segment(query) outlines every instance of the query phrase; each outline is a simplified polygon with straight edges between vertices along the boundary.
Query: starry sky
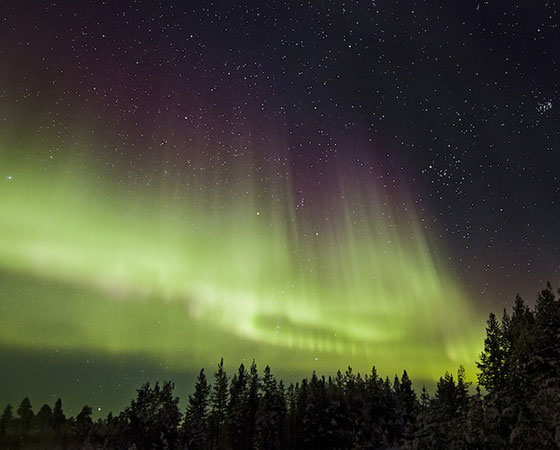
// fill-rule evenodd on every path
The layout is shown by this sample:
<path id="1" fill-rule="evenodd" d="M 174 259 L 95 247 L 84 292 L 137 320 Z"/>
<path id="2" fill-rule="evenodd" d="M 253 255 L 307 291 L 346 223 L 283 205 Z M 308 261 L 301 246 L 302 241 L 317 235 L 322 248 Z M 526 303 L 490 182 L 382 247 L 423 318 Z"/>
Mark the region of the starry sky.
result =
<path id="1" fill-rule="evenodd" d="M 61 395 L 70 413 L 88 402 L 99 414 L 122 408 L 142 381 L 172 378 L 185 398 L 200 367 L 211 370 L 222 356 L 230 369 L 253 358 L 290 382 L 315 370 L 326 375 L 349 365 L 365 373 L 374 363 L 382 374 L 391 376 L 405 368 L 420 386 L 463 364 L 474 379 L 474 361 L 481 348 L 487 313 L 511 306 L 517 292 L 531 302 L 547 280 L 559 285 L 560 161 L 560 20 L 557 2 L 498 1 L 212 1 L 49 2 L 5 1 L 0 8 L 0 366 L 0 401 L 17 403 L 28 394 L 36 407 Z"/>

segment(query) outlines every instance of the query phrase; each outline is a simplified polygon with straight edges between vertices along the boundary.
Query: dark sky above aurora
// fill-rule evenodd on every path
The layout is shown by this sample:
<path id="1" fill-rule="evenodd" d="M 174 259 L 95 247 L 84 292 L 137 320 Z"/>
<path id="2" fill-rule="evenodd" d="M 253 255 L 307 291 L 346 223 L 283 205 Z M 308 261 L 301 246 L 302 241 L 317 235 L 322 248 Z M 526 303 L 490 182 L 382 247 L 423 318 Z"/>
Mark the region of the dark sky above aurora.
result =
<path id="1" fill-rule="evenodd" d="M 488 312 L 511 305 L 517 291 L 531 301 L 546 280 L 560 282 L 559 234 L 560 207 L 559 64 L 560 21 L 557 2 L 425 1 L 300 1 L 77 2 L 7 1 L 0 8 L 0 396 L 3 404 L 30 395 L 35 406 L 62 396 L 70 413 L 86 402 L 102 413 L 122 406 L 145 379 L 174 379 L 184 399 L 195 374 L 203 365 L 210 371 L 222 355 L 228 368 L 254 359 L 289 381 L 314 370 L 326 374 L 350 364 L 362 373 L 375 364 L 381 373 L 391 376 L 405 367 L 418 382 L 428 382 L 463 363 L 472 375 Z"/>

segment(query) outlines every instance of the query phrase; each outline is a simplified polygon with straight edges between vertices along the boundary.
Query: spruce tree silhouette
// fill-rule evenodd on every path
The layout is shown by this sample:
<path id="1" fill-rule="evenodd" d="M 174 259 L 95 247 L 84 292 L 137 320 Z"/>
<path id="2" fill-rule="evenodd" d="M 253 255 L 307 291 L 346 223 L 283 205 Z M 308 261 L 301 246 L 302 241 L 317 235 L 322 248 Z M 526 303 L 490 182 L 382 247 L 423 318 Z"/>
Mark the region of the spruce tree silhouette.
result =
<path id="1" fill-rule="evenodd" d="M 286 418 L 286 407 L 283 386 L 278 384 L 271 372 L 270 367 L 266 365 L 262 380 L 262 394 L 259 403 L 254 441 L 254 446 L 255 450 L 281 450 L 284 442 L 282 433 Z"/>
<path id="2" fill-rule="evenodd" d="M 209 419 L 210 437 L 209 441 L 211 450 L 220 450 L 224 448 L 225 444 L 225 424 L 227 415 L 228 395 L 228 380 L 226 372 L 224 368 L 224 363 L 222 358 L 214 375 L 214 382 L 211 393 L 210 400 L 210 412 Z"/>
<path id="3" fill-rule="evenodd" d="M 53 427 L 53 413 L 51 408 L 48 404 L 44 404 L 41 408 L 35 417 L 35 422 L 38 428 L 41 432 L 45 432 Z"/>
<path id="4" fill-rule="evenodd" d="M 257 415 L 259 404 L 260 376 L 259 376 L 257 366 L 255 360 L 253 360 L 250 368 L 249 375 L 246 412 L 243 428 L 242 449 L 247 450 L 252 450 L 255 435 Z"/>
<path id="5" fill-rule="evenodd" d="M 182 442 L 185 447 L 190 450 L 205 450 L 208 440 L 208 430 L 207 419 L 209 402 L 210 386 L 208 385 L 206 377 L 204 373 L 204 369 L 202 369 L 197 378 L 193 395 L 189 396 L 187 408 L 182 428 Z"/>
<path id="6" fill-rule="evenodd" d="M 478 375 L 479 384 L 486 389 L 490 394 L 503 388 L 505 379 L 504 367 L 505 363 L 505 354 L 502 328 L 494 313 L 490 313 L 486 329 L 487 336 L 484 342 L 484 351 L 481 353 L 479 362 L 477 362 L 477 366 L 480 371 Z"/>
<path id="7" fill-rule="evenodd" d="M 244 448 L 243 441 L 242 442 L 245 422 L 245 417 L 249 411 L 248 394 L 248 381 L 249 375 L 242 363 L 237 372 L 233 377 L 230 386 L 226 422 L 226 445 L 233 450 L 240 450 Z"/>
<path id="8" fill-rule="evenodd" d="M 86 405 L 80 410 L 80 413 L 76 417 L 75 425 L 76 435 L 80 441 L 86 441 L 89 435 L 93 428 L 92 413 L 92 408 Z"/>
<path id="9" fill-rule="evenodd" d="M 19 428 L 22 433 L 26 434 L 30 431 L 31 427 L 34 417 L 34 412 L 33 414 L 31 403 L 28 397 L 25 397 L 22 401 L 17 411 L 19 418 Z"/>
<path id="10" fill-rule="evenodd" d="M 63 411 L 62 404 L 62 399 L 58 398 L 53 409 L 52 415 L 53 427 L 55 430 L 59 430 L 64 424 L 66 420 L 66 418 Z"/>
<path id="11" fill-rule="evenodd" d="M 13 409 L 11 404 L 8 404 L 3 411 L 2 415 L 0 417 L 0 436 L 5 436 L 7 433 L 8 429 L 11 425 L 13 421 Z"/>

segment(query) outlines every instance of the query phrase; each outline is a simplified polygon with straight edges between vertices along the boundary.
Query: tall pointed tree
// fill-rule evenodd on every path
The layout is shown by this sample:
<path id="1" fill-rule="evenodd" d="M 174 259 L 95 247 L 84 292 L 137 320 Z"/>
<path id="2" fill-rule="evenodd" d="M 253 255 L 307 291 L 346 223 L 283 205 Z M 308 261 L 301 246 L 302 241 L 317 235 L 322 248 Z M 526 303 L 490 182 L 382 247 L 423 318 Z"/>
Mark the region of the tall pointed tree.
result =
<path id="1" fill-rule="evenodd" d="M 53 423 L 53 427 L 55 430 L 59 430 L 64 424 L 66 422 L 66 418 L 62 407 L 62 399 L 58 398 L 53 409 L 52 418 Z"/>
<path id="2" fill-rule="evenodd" d="M 243 426 L 248 407 L 248 374 L 243 364 L 241 364 L 237 373 L 233 376 L 230 387 L 226 423 L 226 440 L 229 447 L 233 450 L 243 449 Z"/>
<path id="3" fill-rule="evenodd" d="M 505 374 L 504 370 L 505 360 L 505 353 L 503 343 L 503 335 L 502 328 L 496 318 L 495 313 L 490 313 L 486 329 L 486 337 L 484 343 L 484 349 L 480 356 L 480 360 L 476 363 L 479 370 L 478 378 L 479 384 L 485 388 L 490 394 L 503 388 L 505 383 Z"/>
<path id="4" fill-rule="evenodd" d="M 303 434 L 306 447 L 310 449 L 320 449 L 325 448 L 329 439 L 328 433 L 330 429 L 329 425 L 330 419 L 327 414 L 329 405 L 325 380 L 318 378 L 314 371 L 308 386 L 307 404 L 304 412 L 303 423 Z"/>
<path id="5" fill-rule="evenodd" d="M 22 401 L 17 411 L 20 421 L 19 420 L 21 430 L 26 434 L 30 429 L 34 416 L 32 408 L 31 403 L 28 397 L 25 397 Z"/>
<path id="6" fill-rule="evenodd" d="M 198 375 L 193 395 L 189 395 L 188 404 L 182 429 L 182 441 L 185 447 L 189 450 L 205 450 L 208 440 L 208 430 L 207 421 L 210 389 L 203 368 Z"/>
<path id="7" fill-rule="evenodd" d="M 399 390 L 395 392 L 402 417 L 404 426 L 413 421 L 416 415 L 418 407 L 418 402 L 416 394 L 413 389 L 411 381 L 406 370 L 404 370 L 399 385 Z"/>
<path id="8" fill-rule="evenodd" d="M 286 418 L 286 407 L 283 386 L 279 386 L 271 372 L 270 367 L 266 366 L 263 377 L 262 384 L 263 393 L 259 405 L 254 443 L 255 450 L 279 450 L 283 448 L 283 437 L 282 433 Z"/>
<path id="9" fill-rule="evenodd" d="M 469 390 L 471 383 L 466 381 L 466 372 L 463 366 L 461 364 L 458 369 L 457 376 L 457 399 L 458 405 L 462 410 L 466 411 L 468 406 L 469 396 Z"/>
<path id="10" fill-rule="evenodd" d="M 0 417 L 0 436 L 5 435 L 7 431 L 13 420 L 13 408 L 11 404 L 8 404 L 3 411 L 2 415 Z"/>
<path id="11" fill-rule="evenodd" d="M 210 414 L 209 418 L 210 436 L 210 449 L 220 449 L 224 447 L 225 443 L 225 423 L 227 415 L 228 397 L 228 380 L 226 372 L 224 368 L 224 363 L 222 358 L 214 375 L 214 382 L 211 393 L 210 400 Z"/>
<path id="12" fill-rule="evenodd" d="M 36 415 L 35 417 L 35 421 L 40 431 L 44 432 L 52 428 L 53 414 L 51 407 L 47 404 L 44 404 Z"/>
<path id="13" fill-rule="evenodd" d="M 81 409 L 81 410 L 76 417 L 76 421 L 75 425 L 76 431 L 78 438 L 81 442 L 85 441 L 92 430 L 93 426 L 92 415 L 92 408 L 86 405 Z"/>
<path id="14" fill-rule="evenodd" d="M 242 448 L 246 450 L 252 450 L 256 427 L 256 422 L 259 404 L 260 390 L 260 386 L 261 382 L 255 360 L 253 360 L 249 371 L 249 375 L 247 391 L 247 402 L 246 413 L 243 428 Z"/>

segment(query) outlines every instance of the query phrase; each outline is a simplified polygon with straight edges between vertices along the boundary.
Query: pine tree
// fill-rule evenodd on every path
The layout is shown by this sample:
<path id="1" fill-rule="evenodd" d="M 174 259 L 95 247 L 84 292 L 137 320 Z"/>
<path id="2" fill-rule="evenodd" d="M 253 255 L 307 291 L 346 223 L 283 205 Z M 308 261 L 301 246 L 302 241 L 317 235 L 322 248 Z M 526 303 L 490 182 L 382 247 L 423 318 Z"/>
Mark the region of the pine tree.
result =
<path id="1" fill-rule="evenodd" d="M 0 417 L 0 436 L 2 436 L 6 434 L 8 429 L 12 423 L 13 421 L 13 408 L 11 404 L 8 404 L 5 408 L 1 416 Z"/>
<path id="2" fill-rule="evenodd" d="M 434 399 L 436 405 L 446 416 L 450 417 L 455 414 L 458 408 L 457 394 L 457 390 L 453 375 L 448 372 L 446 372 L 442 378 L 441 376 L 437 384 Z"/>
<path id="3" fill-rule="evenodd" d="M 187 450 L 205 450 L 208 440 L 208 433 L 207 420 L 210 389 L 203 368 L 199 374 L 196 381 L 194 393 L 188 397 L 188 405 L 182 430 L 182 441 Z"/>
<path id="4" fill-rule="evenodd" d="M 429 394 L 425 385 L 423 385 L 420 397 L 420 406 L 421 410 L 425 410 L 429 407 L 430 401 L 431 399 Z"/>
<path id="5" fill-rule="evenodd" d="M 292 382 L 288 387 L 286 391 L 287 422 L 287 440 L 286 444 L 287 449 L 291 449 L 295 448 L 296 442 L 295 438 L 296 430 L 296 423 L 295 419 L 297 396 L 297 387 Z"/>
<path id="6" fill-rule="evenodd" d="M 223 358 L 222 358 L 214 375 L 214 382 L 210 398 L 210 414 L 209 418 L 210 436 L 210 449 L 222 449 L 225 445 L 225 423 L 227 414 L 228 398 L 228 379 L 223 364 Z"/>
<path id="7" fill-rule="evenodd" d="M 457 449 L 464 448 L 462 432 L 462 419 L 459 405 L 458 392 L 454 378 L 452 374 L 446 372 L 437 384 L 435 394 L 430 406 L 428 415 L 425 426 L 430 433 L 428 441 L 423 444 L 428 448 Z"/>
<path id="8" fill-rule="evenodd" d="M 469 396 L 468 392 L 470 387 L 471 383 L 466 381 L 466 372 L 463 366 L 461 364 L 458 369 L 457 376 L 457 389 L 456 387 L 457 395 L 457 400 L 458 406 L 461 410 L 466 411 L 468 406 Z"/>
<path id="9" fill-rule="evenodd" d="M 31 403 L 28 397 L 25 397 L 22 401 L 17 411 L 18 417 L 19 415 L 20 421 L 19 419 L 20 428 L 24 434 L 30 431 L 31 426 L 34 416 L 32 409 Z"/>
<path id="10" fill-rule="evenodd" d="M 398 380 L 391 383 L 388 376 L 386 377 L 384 382 L 380 385 L 380 402 L 383 412 L 382 435 L 382 442 L 385 447 L 392 447 L 396 445 L 401 436 L 403 427 L 402 420 L 399 415 L 397 398 L 393 387 L 400 389 L 400 382 L 397 376 L 394 377 Z"/>
<path id="11" fill-rule="evenodd" d="M 480 361 L 476 363 L 480 371 L 478 375 L 479 384 L 485 388 L 490 393 L 497 392 L 504 387 L 505 379 L 504 367 L 505 361 L 505 353 L 503 343 L 503 336 L 502 329 L 494 313 L 490 313 L 487 323 L 486 331 L 487 335 L 484 344 L 484 350 L 480 355 Z"/>
<path id="12" fill-rule="evenodd" d="M 279 450 L 283 448 L 283 440 L 282 431 L 284 427 L 286 418 L 286 407 L 283 386 L 278 384 L 272 374 L 269 366 L 265 367 L 262 383 L 263 392 L 259 403 L 254 444 L 255 450 Z"/>
<path id="13" fill-rule="evenodd" d="M 44 404 L 39 411 L 35 417 L 35 421 L 40 431 L 40 432 L 44 433 L 48 429 L 52 428 L 53 417 L 53 413 L 51 408 L 48 404 Z"/>
<path id="14" fill-rule="evenodd" d="M 361 435 L 363 427 L 363 399 L 360 390 L 363 380 L 358 376 L 353 373 L 353 370 L 349 365 L 342 378 L 343 382 L 346 407 L 348 412 L 348 419 L 351 424 L 351 435 L 355 445 L 362 445 L 358 443 L 363 439 Z"/>
<path id="15" fill-rule="evenodd" d="M 92 413 L 92 408 L 86 405 L 80 410 L 80 412 L 76 417 L 76 425 L 75 423 L 76 430 L 76 434 L 80 442 L 84 442 L 87 438 L 91 431 L 93 427 L 93 422 L 91 417 Z"/>
<path id="16" fill-rule="evenodd" d="M 238 450 L 243 448 L 243 429 L 245 417 L 248 407 L 248 374 L 243 364 L 241 364 L 237 373 L 233 376 L 230 387 L 229 395 L 228 412 L 226 420 L 226 440 L 229 447 L 233 450 Z"/>
<path id="17" fill-rule="evenodd" d="M 63 412 L 62 406 L 62 402 L 60 398 L 58 398 L 53 409 L 52 418 L 53 427 L 55 430 L 59 430 L 65 423 L 66 422 L 66 418 Z"/>
<path id="18" fill-rule="evenodd" d="M 297 384 L 294 395 L 295 397 L 295 404 L 293 408 L 292 416 L 290 420 L 293 425 L 293 441 L 296 443 L 295 448 L 300 449 L 305 449 L 304 438 L 304 423 L 303 423 L 308 400 L 309 391 L 308 384 L 309 384 L 307 379 L 302 379 L 301 385 Z"/>
<path id="19" fill-rule="evenodd" d="M 326 448 L 330 437 L 332 436 L 331 423 L 331 417 L 327 414 L 329 405 L 326 387 L 324 379 L 319 379 L 314 371 L 313 373 L 308 388 L 307 404 L 305 408 L 303 419 L 303 438 L 306 448 L 311 449 L 321 449 Z"/>
<path id="20" fill-rule="evenodd" d="M 506 370 L 508 374 L 508 378 L 510 390 L 510 394 L 518 404 L 525 402 L 526 386 L 529 381 L 527 372 L 529 361 L 534 352 L 535 319 L 533 313 L 524 303 L 523 299 L 517 294 L 509 327 L 504 331 L 506 338 L 509 342 L 509 351 L 506 355 Z"/>
<path id="21" fill-rule="evenodd" d="M 249 374 L 246 412 L 243 428 L 242 448 L 246 450 L 253 449 L 253 443 L 256 431 L 256 423 L 260 397 L 259 398 L 260 383 L 261 383 L 255 360 L 253 360 L 250 369 Z"/>
<path id="22" fill-rule="evenodd" d="M 382 382 L 379 378 L 375 366 L 372 366 L 371 374 L 366 375 L 360 395 L 363 399 L 363 408 L 360 415 L 354 425 L 354 437 L 353 435 L 354 446 L 361 448 L 374 448 L 382 443 L 384 434 L 384 425 L 380 420 L 382 415 L 383 401 L 381 392 L 382 388 Z"/>
<path id="23" fill-rule="evenodd" d="M 418 402 L 416 394 L 412 387 L 412 383 L 408 375 L 406 370 L 404 370 L 400 382 L 400 387 L 398 391 L 396 391 L 397 398 L 401 407 L 402 412 L 403 416 L 403 421 L 405 425 L 410 422 L 414 420 L 418 406 Z"/>

